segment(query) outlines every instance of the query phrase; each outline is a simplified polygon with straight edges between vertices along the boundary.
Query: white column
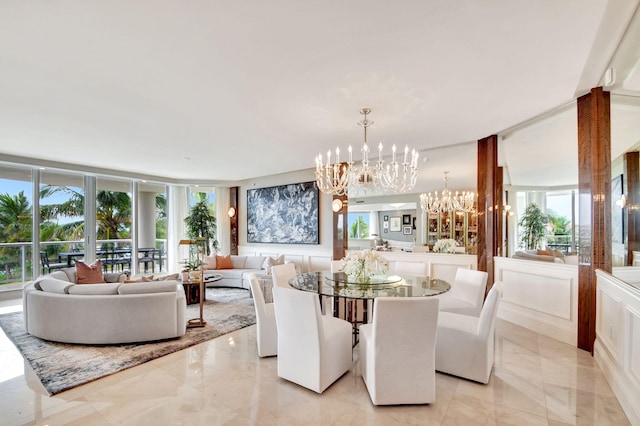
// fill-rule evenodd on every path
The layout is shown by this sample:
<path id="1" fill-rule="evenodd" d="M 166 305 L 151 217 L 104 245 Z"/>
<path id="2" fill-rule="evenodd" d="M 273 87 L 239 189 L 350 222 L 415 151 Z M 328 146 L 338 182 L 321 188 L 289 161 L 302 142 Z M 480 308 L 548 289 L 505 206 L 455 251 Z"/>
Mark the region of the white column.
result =
<path id="1" fill-rule="evenodd" d="M 215 209 L 217 231 L 218 249 L 223 254 L 229 254 L 231 246 L 230 241 L 231 238 L 230 233 L 230 220 L 228 213 L 230 206 L 229 187 L 215 187 Z"/>
<path id="2" fill-rule="evenodd" d="M 168 189 L 167 200 L 167 228 L 167 267 L 169 272 L 176 272 L 182 270 L 182 265 L 178 262 L 188 258 L 188 246 L 183 246 L 179 252 L 178 244 L 180 240 L 186 238 L 186 231 L 184 222 L 184 218 L 188 215 L 189 208 L 187 194 L 187 188 L 182 186 L 170 185 Z"/>
<path id="3" fill-rule="evenodd" d="M 155 247 L 156 231 L 156 214 L 155 201 L 156 193 L 141 191 L 138 193 L 139 197 L 138 234 L 138 246 L 141 248 L 146 248 Z"/>
<path id="4" fill-rule="evenodd" d="M 369 234 L 371 238 L 380 238 L 379 217 L 379 212 L 377 211 L 370 211 L 369 214 Z M 377 234 L 374 237 L 373 234 Z"/>

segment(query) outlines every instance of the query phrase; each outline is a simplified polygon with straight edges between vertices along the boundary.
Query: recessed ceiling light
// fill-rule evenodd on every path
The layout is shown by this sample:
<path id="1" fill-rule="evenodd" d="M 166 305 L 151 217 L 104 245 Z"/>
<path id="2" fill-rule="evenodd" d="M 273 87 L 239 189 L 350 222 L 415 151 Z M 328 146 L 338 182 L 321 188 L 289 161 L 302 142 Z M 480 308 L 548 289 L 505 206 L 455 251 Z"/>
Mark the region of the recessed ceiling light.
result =
<path id="1" fill-rule="evenodd" d="M 183 157 L 183 160 L 188 161 L 192 159 L 189 157 L 185 157 L 187 156 Z"/>

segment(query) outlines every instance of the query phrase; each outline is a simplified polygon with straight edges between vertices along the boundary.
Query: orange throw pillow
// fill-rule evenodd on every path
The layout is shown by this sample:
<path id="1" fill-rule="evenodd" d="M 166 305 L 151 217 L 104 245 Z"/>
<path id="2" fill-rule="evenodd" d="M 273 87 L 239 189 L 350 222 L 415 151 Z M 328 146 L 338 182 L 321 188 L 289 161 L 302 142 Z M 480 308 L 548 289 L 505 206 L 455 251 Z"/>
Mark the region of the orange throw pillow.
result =
<path id="1" fill-rule="evenodd" d="M 86 284 L 105 283 L 103 276 L 101 261 L 97 259 L 93 264 L 89 265 L 81 261 L 76 261 L 76 284 Z"/>
<path id="2" fill-rule="evenodd" d="M 224 256 L 217 256 L 216 254 L 216 260 L 217 268 L 215 269 L 233 269 L 233 265 L 231 260 L 230 255 Z"/>

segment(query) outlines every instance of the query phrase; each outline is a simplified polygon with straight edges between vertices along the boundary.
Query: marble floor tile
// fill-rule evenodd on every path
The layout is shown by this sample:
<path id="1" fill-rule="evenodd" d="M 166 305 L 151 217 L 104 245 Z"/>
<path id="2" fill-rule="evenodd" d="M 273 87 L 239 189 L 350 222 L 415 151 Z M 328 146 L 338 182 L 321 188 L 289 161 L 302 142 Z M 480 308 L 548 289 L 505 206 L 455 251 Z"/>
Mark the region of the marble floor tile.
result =
<path id="1" fill-rule="evenodd" d="M 629 422 L 590 354 L 505 321 L 498 321 L 496 332 L 496 352 L 494 368 L 489 384 L 483 385 L 445 374 L 436 373 L 436 402 L 430 405 L 373 406 L 359 371 L 358 348 L 354 350 L 353 368 L 320 395 L 277 377 L 277 357 L 258 358 L 254 325 L 53 396 L 49 397 L 28 364 L 5 335 L 0 331 L 0 424 L 15 425 L 157 425 L 170 424 L 193 425 L 471 425 L 623 425 Z M 0 305 L 0 313 L 21 310 L 20 300 Z"/>

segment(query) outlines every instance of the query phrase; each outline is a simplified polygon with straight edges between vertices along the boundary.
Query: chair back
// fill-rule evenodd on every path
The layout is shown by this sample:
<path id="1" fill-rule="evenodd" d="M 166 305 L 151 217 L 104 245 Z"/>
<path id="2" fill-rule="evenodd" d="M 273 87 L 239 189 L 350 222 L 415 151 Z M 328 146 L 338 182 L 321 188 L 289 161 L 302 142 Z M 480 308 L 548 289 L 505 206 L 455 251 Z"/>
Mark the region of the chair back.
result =
<path id="1" fill-rule="evenodd" d="M 46 252 L 40 252 L 40 258 L 43 269 L 45 268 L 49 268 L 49 263 L 48 256 Z"/>
<path id="2" fill-rule="evenodd" d="M 311 363 L 318 364 L 320 357 L 320 342 L 323 335 L 323 330 L 321 326 L 321 315 L 318 295 L 313 293 L 289 288 L 274 286 L 273 294 L 275 306 L 276 323 L 278 332 L 278 368 L 286 368 L 285 376 L 295 376 L 300 374 L 302 381 L 307 373 L 305 367 Z"/>
<path id="3" fill-rule="evenodd" d="M 402 275 L 413 276 L 428 276 L 428 268 L 427 264 L 419 262 L 412 262 L 396 261 L 395 264 L 395 273 Z"/>
<path id="4" fill-rule="evenodd" d="M 416 359 L 416 369 L 420 365 L 424 366 L 426 362 L 433 361 L 433 355 L 437 326 L 439 299 L 432 297 L 377 297 L 374 302 L 374 307 L 372 323 L 372 333 L 376 356 L 386 358 L 390 363 L 394 360 L 398 361 L 398 368 L 412 369 L 409 365 L 412 361 L 408 359 L 407 354 L 421 354 Z M 387 361 L 381 368 L 388 368 Z"/>
<path id="5" fill-rule="evenodd" d="M 435 347 L 439 309 L 439 299 L 431 297 L 379 297 L 375 299 L 372 324 L 371 339 L 368 343 L 366 365 L 367 385 L 371 396 L 372 390 L 375 395 L 372 399 L 376 404 L 386 399 L 388 404 L 426 402 L 435 400 Z"/>
<path id="6" fill-rule="evenodd" d="M 339 272 L 342 267 L 342 260 L 332 260 L 331 263 L 331 272 L 334 273 Z"/>
<path id="7" fill-rule="evenodd" d="M 250 286 L 253 297 L 256 312 L 256 316 L 257 322 L 259 322 L 266 317 L 266 304 L 262 290 L 262 288 L 257 278 L 256 274 L 251 273 L 250 276 Z"/>
<path id="8" fill-rule="evenodd" d="M 277 287 L 292 288 L 289 284 L 289 280 L 293 278 L 297 275 L 295 268 L 295 264 L 291 263 L 285 264 L 272 266 L 271 269 L 274 287 L 277 286 Z"/>
<path id="9" fill-rule="evenodd" d="M 457 268 L 456 275 L 451 290 L 451 296 L 475 306 L 480 310 L 482 305 L 485 293 L 488 276 L 488 272 L 474 270 L 463 268 Z"/>
<path id="10" fill-rule="evenodd" d="M 478 322 L 478 335 L 484 338 L 486 338 L 494 333 L 498 306 L 499 302 L 500 290 L 494 285 L 489 292 L 482 308 Z"/>

